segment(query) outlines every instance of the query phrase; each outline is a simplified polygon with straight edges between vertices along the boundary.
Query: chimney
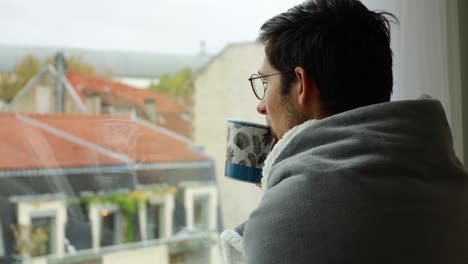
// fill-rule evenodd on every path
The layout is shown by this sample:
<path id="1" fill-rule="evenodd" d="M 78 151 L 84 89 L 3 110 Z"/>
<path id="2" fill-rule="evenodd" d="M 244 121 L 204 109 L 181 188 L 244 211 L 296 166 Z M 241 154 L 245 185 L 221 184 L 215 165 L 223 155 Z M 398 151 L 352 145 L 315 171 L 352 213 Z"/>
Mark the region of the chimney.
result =
<path id="1" fill-rule="evenodd" d="M 65 62 L 65 58 L 62 52 L 58 52 L 55 58 L 56 65 L 57 71 L 57 89 L 55 107 L 55 112 L 59 113 L 64 111 L 64 85 L 65 67 L 66 69 Z"/>
<path id="2" fill-rule="evenodd" d="M 100 114 L 102 110 L 102 105 L 101 98 L 99 95 L 95 94 L 89 94 L 91 95 L 86 95 L 86 106 L 88 110 L 88 113 L 95 114 Z"/>
<path id="3" fill-rule="evenodd" d="M 156 107 L 156 103 L 154 99 L 149 98 L 145 98 L 144 101 L 144 111 L 149 120 L 153 123 L 156 123 L 157 119 Z"/>

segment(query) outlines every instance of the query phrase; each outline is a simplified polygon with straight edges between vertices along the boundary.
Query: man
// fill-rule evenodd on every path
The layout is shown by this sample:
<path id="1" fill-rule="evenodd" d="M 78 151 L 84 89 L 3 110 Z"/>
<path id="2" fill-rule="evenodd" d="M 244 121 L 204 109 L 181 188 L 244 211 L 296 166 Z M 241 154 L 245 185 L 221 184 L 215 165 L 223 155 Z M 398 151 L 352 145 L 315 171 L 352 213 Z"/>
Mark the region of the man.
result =
<path id="1" fill-rule="evenodd" d="M 247 221 L 233 230 L 227 230 L 220 236 L 226 263 L 272 264 L 277 263 L 468 263 L 468 209 L 467 174 L 454 153 L 451 134 L 443 108 L 438 101 L 431 99 L 390 102 L 392 90 L 392 53 L 390 46 L 390 13 L 370 11 L 358 0 L 310 0 L 268 20 L 263 26 L 258 40 L 265 45 L 265 60 L 260 70 L 249 79 L 255 94 L 260 100 L 256 110 L 264 115 L 279 141 L 265 162 L 262 183 L 264 195 L 257 209 L 252 212 Z"/>

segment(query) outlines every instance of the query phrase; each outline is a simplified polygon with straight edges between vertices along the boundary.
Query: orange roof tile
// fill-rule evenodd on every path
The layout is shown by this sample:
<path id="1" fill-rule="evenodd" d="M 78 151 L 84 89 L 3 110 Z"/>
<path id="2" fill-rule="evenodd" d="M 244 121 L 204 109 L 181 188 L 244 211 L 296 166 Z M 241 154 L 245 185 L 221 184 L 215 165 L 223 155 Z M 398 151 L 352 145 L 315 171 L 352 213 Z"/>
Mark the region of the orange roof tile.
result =
<path id="1" fill-rule="evenodd" d="M 123 117 L 117 118 L 106 115 L 67 114 L 53 115 L 29 115 L 41 122 L 117 153 L 123 154 L 140 163 L 174 162 L 185 161 L 199 161 L 209 159 L 204 155 L 191 149 L 192 145 L 190 142 L 176 138 L 163 131 L 154 125 L 149 126 L 143 125 L 135 121 Z"/>
<path id="2" fill-rule="evenodd" d="M 71 141 L 56 134 L 52 133 L 23 120 L 13 113 L 0 113 L 0 119 L 3 129 L 0 129 L 0 169 L 23 169 L 46 168 L 75 167 L 105 165 L 124 164 L 121 160 L 114 158 L 76 142 Z"/>
<path id="3" fill-rule="evenodd" d="M 116 103 L 117 101 L 130 103 L 141 108 L 144 106 L 144 99 L 153 99 L 156 104 L 155 109 L 158 115 L 161 115 L 166 122 L 162 122 L 160 125 L 184 136 L 191 136 L 192 126 L 190 121 L 183 119 L 182 115 L 185 111 L 185 106 L 182 104 L 175 101 L 169 96 L 165 94 L 143 89 L 139 89 L 122 83 L 96 76 L 91 76 L 75 71 L 69 71 L 67 74 L 67 79 L 74 88 L 82 100 L 84 101 L 85 97 L 84 93 L 88 92 L 100 94 L 103 99 L 108 101 L 111 103 Z"/>

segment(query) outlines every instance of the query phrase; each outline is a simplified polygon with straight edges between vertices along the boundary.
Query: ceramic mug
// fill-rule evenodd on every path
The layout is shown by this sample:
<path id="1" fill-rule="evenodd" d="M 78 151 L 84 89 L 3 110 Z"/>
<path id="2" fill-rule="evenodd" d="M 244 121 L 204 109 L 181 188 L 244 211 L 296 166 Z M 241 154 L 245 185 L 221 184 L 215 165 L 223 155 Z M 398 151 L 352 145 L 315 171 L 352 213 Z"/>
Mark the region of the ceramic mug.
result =
<path id="1" fill-rule="evenodd" d="M 270 152 L 274 144 L 274 139 L 271 133 L 270 127 L 264 125 L 243 121 L 228 119 L 227 122 L 227 143 L 225 169 L 225 176 L 234 179 L 251 183 L 260 183 L 262 176 L 262 169 L 266 158 Z"/>

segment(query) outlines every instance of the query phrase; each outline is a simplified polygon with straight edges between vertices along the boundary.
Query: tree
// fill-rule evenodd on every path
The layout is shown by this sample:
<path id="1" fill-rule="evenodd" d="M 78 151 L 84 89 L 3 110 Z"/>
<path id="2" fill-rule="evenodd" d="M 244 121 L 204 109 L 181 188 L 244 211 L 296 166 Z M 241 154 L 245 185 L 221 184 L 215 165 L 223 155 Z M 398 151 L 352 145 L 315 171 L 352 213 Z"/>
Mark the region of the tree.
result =
<path id="1" fill-rule="evenodd" d="M 28 55 L 27 55 L 19 61 L 16 65 L 14 69 L 14 73 L 17 79 L 20 83 L 25 84 L 33 77 L 38 73 L 40 67 L 40 63 L 38 59 L 32 55 L 30 54 Z"/>
<path id="2" fill-rule="evenodd" d="M 84 62 L 81 56 L 69 56 L 71 57 L 66 57 L 66 60 L 67 70 L 80 71 L 78 72 L 84 73 L 90 75 L 94 75 L 96 72 L 95 67 L 90 64 Z"/>
<path id="3" fill-rule="evenodd" d="M 171 79 L 172 77 L 168 74 L 164 74 L 160 77 L 159 82 L 156 86 L 154 83 L 151 83 L 150 85 L 150 89 L 156 91 L 168 93 L 170 93 L 172 89 Z"/>
<path id="4" fill-rule="evenodd" d="M 172 84 L 174 87 L 176 95 L 188 95 L 187 93 L 188 89 L 186 89 L 186 83 L 190 78 L 192 76 L 192 72 L 191 68 L 186 67 L 181 70 L 174 75 L 172 80 Z"/>
<path id="5" fill-rule="evenodd" d="M 158 84 L 156 85 L 153 83 L 150 84 L 150 90 L 167 93 L 177 96 L 181 96 L 186 97 L 190 96 L 190 91 L 186 87 L 186 82 L 191 78 L 192 74 L 192 68 L 187 67 L 177 72 L 172 76 L 168 74 L 165 74 L 161 76 Z"/>
<path id="6" fill-rule="evenodd" d="M 28 81 L 38 73 L 40 67 L 40 63 L 38 59 L 30 54 L 20 60 L 16 65 L 13 72 L 5 72 L 0 75 L 0 99 L 8 102 L 26 85 Z"/>
<path id="7" fill-rule="evenodd" d="M 5 73 L 0 74 L 0 100 L 9 101 L 13 98 L 18 91 L 18 87 L 19 87 L 16 83 L 13 73 L 9 72 L 5 72 Z"/>
<path id="8" fill-rule="evenodd" d="M 40 62 L 40 61 L 30 53 L 17 62 L 12 72 L 5 72 L 0 74 L 0 99 L 8 102 L 12 100 L 17 93 L 38 73 L 40 68 L 45 65 Z M 73 55 L 65 58 L 67 70 L 78 71 L 90 75 L 94 75 L 96 71 L 92 65 L 84 62 L 81 57 Z M 45 60 L 45 64 L 51 64 L 55 65 L 55 56 L 52 56 Z M 108 70 L 110 75 L 111 70 Z"/>
<path id="9" fill-rule="evenodd" d="M 72 55 L 65 58 L 66 68 L 68 70 L 72 71 L 76 71 L 89 75 L 94 75 L 96 72 L 95 68 L 91 64 L 85 63 L 81 55 Z M 47 59 L 47 63 L 55 66 L 55 56 L 52 56 Z"/>

